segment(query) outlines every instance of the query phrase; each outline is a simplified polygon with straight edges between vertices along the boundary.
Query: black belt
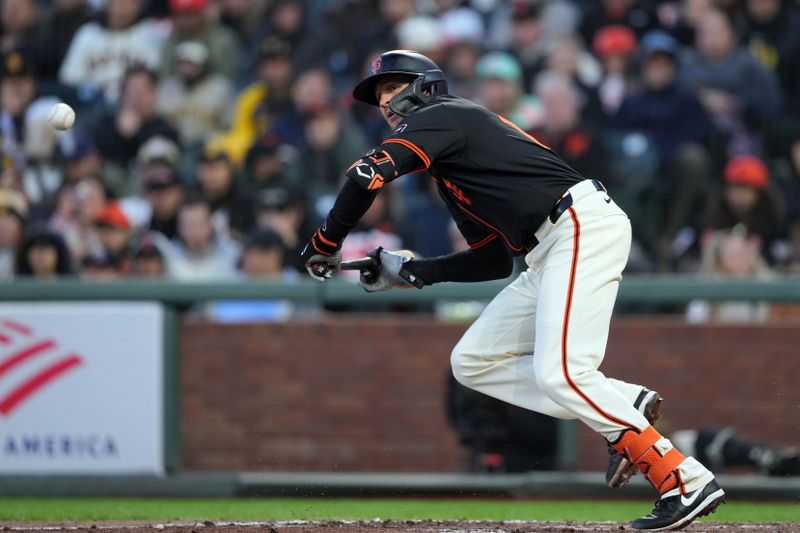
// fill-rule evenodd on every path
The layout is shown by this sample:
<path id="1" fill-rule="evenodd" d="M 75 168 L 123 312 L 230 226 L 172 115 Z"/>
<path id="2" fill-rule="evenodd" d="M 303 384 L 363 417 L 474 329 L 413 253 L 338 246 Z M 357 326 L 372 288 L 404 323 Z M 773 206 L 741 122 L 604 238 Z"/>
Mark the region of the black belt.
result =
<path id="1" fill-rule="evenodd" d="M 559 199 L 548 217 L 551 223 L 555 224 L 558 219 L 565 211 L 571 207 L 573 203 L 573 199 L 571 194 L 568 192 Z M 595 179 L 591 180 L 597 191 L 607 192 L 605 188 L 601 182 Z"/>

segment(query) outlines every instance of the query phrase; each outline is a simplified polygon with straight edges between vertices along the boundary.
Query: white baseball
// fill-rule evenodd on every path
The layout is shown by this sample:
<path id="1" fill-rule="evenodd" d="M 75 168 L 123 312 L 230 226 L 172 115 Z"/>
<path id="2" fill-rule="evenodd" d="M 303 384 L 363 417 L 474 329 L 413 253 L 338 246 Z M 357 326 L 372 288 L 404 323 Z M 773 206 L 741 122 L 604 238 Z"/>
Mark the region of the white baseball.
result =
<path id="1" fill-rule="evenodd" d="M 76 115 L 74 110 L 68 105 L 64 103 L 58 103 L 53 108 L 49 116 L 48 121 L 53 128 L 57 130 L 67 130 L 74 124 Z"/>

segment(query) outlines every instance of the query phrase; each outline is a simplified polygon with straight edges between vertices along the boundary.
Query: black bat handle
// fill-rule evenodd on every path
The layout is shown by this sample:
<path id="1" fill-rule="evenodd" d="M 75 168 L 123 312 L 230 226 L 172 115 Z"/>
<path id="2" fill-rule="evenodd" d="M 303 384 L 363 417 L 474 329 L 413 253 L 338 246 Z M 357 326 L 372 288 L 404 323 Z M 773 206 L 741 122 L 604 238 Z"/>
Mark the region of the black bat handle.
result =
<path id="1" fill-rule="evenodd" d="M 342 262 L 340 266 L 341 270 L 359 270 L 377 267 L 377 261 L 375 258 L 368 257 L 360 259 Z"/>

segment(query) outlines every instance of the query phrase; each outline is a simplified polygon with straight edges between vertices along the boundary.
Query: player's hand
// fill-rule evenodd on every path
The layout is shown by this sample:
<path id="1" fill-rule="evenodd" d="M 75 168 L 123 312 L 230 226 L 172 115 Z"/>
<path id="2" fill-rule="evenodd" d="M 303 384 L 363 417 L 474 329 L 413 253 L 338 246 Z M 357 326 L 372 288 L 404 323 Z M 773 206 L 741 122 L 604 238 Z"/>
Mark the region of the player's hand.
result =
<path id="1" fill-rule="evenodd" d="M 413 253 L 408 251 L 391 252 L 379 247 L 368 252 L 367 256 L 375 258 L 379 265 L 377 269 L 362 271 L 359 282 L 360 286 L 367 292 L 380 292 L 395 288 L 403 288 L 416 287 L 421 289 L 424 285 L 423 281 L 408 271 L 403 265 L 415 257 Z"/>
<path id="2" fill-rule="evenodd" d="M 322 228 L 314 234 L 301 253 L 301 258 L 309 274 L 315 279 L 319 281 L 324 281 L 330 278 L 340 270 L 341 262 L 340 244 L 331 241 L 327 239 L 321 234 Z"/>

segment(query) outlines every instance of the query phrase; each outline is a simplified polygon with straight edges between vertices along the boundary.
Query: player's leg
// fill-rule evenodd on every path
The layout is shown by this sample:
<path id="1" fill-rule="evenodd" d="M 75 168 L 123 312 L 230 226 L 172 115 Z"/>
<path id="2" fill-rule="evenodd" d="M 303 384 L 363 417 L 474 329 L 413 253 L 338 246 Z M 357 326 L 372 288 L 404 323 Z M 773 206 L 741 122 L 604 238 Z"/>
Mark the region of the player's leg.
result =
<path id="1" fill-rule="evenodd" d="M 540 388 L 555 402 L 574 412 L 576 416 L 611 442 L 617 451 L 636 464 L 662 496 L 661 503 L 649 517 L 635 521 L 633 527 L 642 529 L 676 528 L 714 509 L 724 495 L 709 471 L 692 458 L 686 458 L 651 426 L 645 416 L 634 407 L 629 398 L 598 370 L 604 356 L 611 314 L 630 244 L 630 225 L 623 212 L 606 202 L 603 194 L 593 194 L 585 197 L 565 213 L 540 244 L 542 248 L 536 260 L 543 264 L 536 318 L 534 372 Z"/>
<path id="2" fill-rule="evenodd" d="M 607 378 L 617 390 L 627 397 L 631 392 L 631 388 L 636 395 L 633 405 L 647 420 L 651 425 L 660 418 L 662 399 L 658 393 L 641 386 L 633 385 L 613 379 Z M 606 473 L 606 481 L 609 487 L 618 488 L 627 484 L 631 477 L 635 476 L 638 471 L 637 466 L 623 455 L 618 453 L 615 448 L 608 442 L 608 463 Z"/>
<path id="3" fill-rule="evenodd" d="M 607 342 L 610 320 L 630 242 L 630 225 L 622 212 L 602 218 L 596 215 L 582 224 L 573 222 L 576 211 L 573 207 L 562 216 L 530 258 L 532 269 L 542 269 L 536 315 L 534 370 L 539 386 L 557 403 L 567 408 L 596 431 L 613 441 L 626 429 L 644 429 L 650 424 L 633 406 L 634 389 L 623 382 L 608 380 L 598 369 L 603 359 Z M 592 196 L 582 199 L 579 206 L 588 201 Z"/>
<path id="4" fill-rule="evenodd" d="M 571 412 L 555 403 L 538 388 L 534 374 L 533 355 L 535 334 L 534 330 L 536 307 L 535 303 L 538 291 L 538 277 L 527 270 L 496 296 L 471 326 L 453 349 L 451 359 L 453 373 L 457 380 L 464 385 L 487 395 L 518 406 L 559 418 L 571 419 L 576 417 Z"/>

